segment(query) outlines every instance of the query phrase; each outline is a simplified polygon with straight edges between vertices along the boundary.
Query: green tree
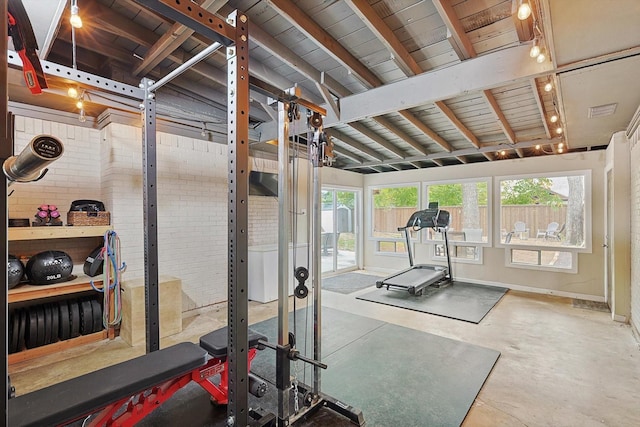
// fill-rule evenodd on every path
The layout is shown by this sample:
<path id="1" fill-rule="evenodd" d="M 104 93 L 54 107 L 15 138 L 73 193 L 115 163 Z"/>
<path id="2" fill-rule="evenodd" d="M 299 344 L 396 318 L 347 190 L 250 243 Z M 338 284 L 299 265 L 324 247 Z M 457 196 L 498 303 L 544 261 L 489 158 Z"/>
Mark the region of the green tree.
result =
<path id="1" fill-rule="evenodd" d="M 553 183 L 550 178 L 526 178 L 528 179 L 510 180 L 501 181 L 501 201 L 502 205 L 521 205 L 540 204 L 554 206 L 558 206 L 562 205 L 562 199 L 554 192 L 551 189 Z"/>
<path id="2" fill-rule="evenodd" d="M 407 207 L 418 207 L 418 192 L 417 187 L 386 187 L 373 190 L 373 199 L 375 208 Z"/>
<path id="3" fill-rule="evenodd" d="M 428 188 L 428 200 L 431 202 L 438 202 L 440 206 L 463 206 L 463 184 L 457 183 L 451 184 L 444 184 L 430 185 Z M 487 186 L 486 182 L 467 183 L 466 185 L 475 185 L 478 198 L 478 205 L 487 205 Z"/>

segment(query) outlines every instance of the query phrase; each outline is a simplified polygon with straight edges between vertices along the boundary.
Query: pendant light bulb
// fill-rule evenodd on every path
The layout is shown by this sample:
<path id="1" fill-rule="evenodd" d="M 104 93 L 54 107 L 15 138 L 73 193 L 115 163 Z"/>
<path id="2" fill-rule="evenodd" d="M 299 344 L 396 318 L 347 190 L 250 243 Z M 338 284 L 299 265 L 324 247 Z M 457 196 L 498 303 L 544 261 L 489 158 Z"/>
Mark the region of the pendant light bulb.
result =
<path id="1" fill-rule="evenodd" d="M 78 92 L 76 88 L 74 87 L 69 87 L 67 93 L 69 97 L 73 98 L 77 98 L 78 96 Z"/>
<path id="2" fill-rule="evenodd" d="M 80 99 L 78 101 L 77 99 L 76 106 L 77 108 L 82 110 L 84 105 L 83 106 L 83 101 L 84 100 Z"/>
<path id="3" fill-rule="evenodd" d="M 500 153 L 501 156 L 505 156 L 506 155 L 506 151 L 505 150 L 501 150 Z"/>
<path id="4" fill-rule="evenodd" d="M 527 0 L 522 0 L 520 6 L 518 7 L 517 16 L 519 20 L 525 20 L 529 18 L 532 12 L 531 6 Z"/>
<path id="5" fill-rule="evenodd" d="M 78 120 L 82 123 L 86 122 L 86 117 L 84 109 L 81 109 L 79 115 Z"/>
<path id="6" fill-rule="evenodd" d="M 535 149 L 536 150 L 540 150 L 541 147 L 540 144 L 536 144 Z"/>
<path id="7" fill-rule="evenodd" d="M 558 148 L 561 149 L 565 148 L 564 147 L 564 142 L 563 144 L 562 142 L 558 144 Z"/>
<path id="8" fill-rule="evenodd" d="M 553 114 L 550 118 L 550 122 L 555 123 L 558 121 L 558 116 L 555 114 Z"/>
<path id="9" fill-rule="evenodd" d="M 562 127 L 558 127 L 556 130 L 557 135 L 558 134 L 562 134 L 563 132 L 563 131 Z"/>
<path id="10" fill-rule="evenodd" d="M 544 51 L 540 50 L 540 53 L 537 55 L 536 60 L 537 63 L 541 63 L 545 62 L 546 58 Z"/>
<path id="11" fill-rule="evenodd" d="M 80 16 L 78 14 L 78 7 L 76 3 L 74 2 L 71 7 L 71 11 L 70 22 L 71 26 L 77 29 L 82 28 L 82 20 Z"/>
<path id="12" fill-rule="evenodd" d="M 530 50 L 530 54 L 529 52 L 531 58 L 536 58 L 540 53 L 541 52 L 539 42 L 537 37 L 536 37 Z"/>
<path id="13" fill-rule="evenodd" d="M 563 148 L 559 148 L 558 151 L 559 153 L 563 153 L 564 149 L 563 151 Z"/>
<path id="14" fill-rule="evenodd" d="M 553 86 L 551 82 L 547 82 L 544 87 L 544 91 L 546 92 L 550 92 L 553 88 Z"/>

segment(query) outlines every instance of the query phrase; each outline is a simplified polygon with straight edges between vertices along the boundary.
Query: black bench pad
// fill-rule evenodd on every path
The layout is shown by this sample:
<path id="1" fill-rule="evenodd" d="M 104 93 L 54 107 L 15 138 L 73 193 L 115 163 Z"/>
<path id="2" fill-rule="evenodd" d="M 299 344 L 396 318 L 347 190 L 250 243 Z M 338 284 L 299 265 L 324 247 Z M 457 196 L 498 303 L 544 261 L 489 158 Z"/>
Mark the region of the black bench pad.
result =
<path id="1" fill-rule="evenodd" d="M 32 426 L 37 427 L 50 426 L 72 421 L 82 415 L 95 412 L 122 399 L 187 373 L 205 364 L 207 360 L 207 352 L 194 343 L 185 342 L 115 365 L 9 400 L 8 411 L 9 426 L 15 427 L 24 426 Z"/>
<path id="2" fill-rule="evenodd" d="M 214 357 L 221 359 L 227 357 L 228 329 L 227 325 L 225 327 L 209 333 L 200 338 L 200 346 L 205 349 Z M 268 341 L 267 337 L 248 328 L 248 334 L 249 348 L 260 347 L 260 349 L 264 348 L 258 345 L 258 340 Z"/>

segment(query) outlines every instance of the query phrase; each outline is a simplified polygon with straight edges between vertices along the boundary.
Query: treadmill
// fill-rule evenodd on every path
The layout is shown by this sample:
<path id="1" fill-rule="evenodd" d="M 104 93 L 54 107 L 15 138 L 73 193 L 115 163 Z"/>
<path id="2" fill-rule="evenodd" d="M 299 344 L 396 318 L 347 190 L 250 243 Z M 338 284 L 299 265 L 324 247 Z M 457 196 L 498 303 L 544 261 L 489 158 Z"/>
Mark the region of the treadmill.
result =
<path id="1" fill-rule="evenodd" d="M 437 204 L 432 203 L 428 209 L 414 212 L 405 226 L 397 229 L 404 232 L 409 260 L 410 268 L 404 270 L 376 282 L 376 288 L 386 287 L 388 289 L 406 290 L 411 295 L 420 296 L 425 288 L 430 286 L 437 287 L 443 287 L 452 283 L 451 264 L 447 232 L 450 222 L 450 215 L 448 211 L 438 209 Z M 410 231 L 418 231 L 424 228 L 431 228 L 443 234 L 447 261 L 447 266 L 421 264 L 414 265 L 410 235 Z"/>

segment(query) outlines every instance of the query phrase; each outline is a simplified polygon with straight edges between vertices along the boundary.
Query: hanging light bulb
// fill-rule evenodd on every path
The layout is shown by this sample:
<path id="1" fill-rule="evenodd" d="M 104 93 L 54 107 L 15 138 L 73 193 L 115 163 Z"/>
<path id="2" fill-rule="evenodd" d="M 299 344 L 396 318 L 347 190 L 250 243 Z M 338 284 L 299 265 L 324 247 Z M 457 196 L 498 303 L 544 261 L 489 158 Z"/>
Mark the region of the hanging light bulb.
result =
<path id="1" fill-rule="evenodd" d="M 559 150 L 560 149 L 563 149 L 564 147 L 564 143 L 560 142 L 558 145 Z"/>
<path id="2" fill-rule="evenodd" d="M 517 15 L 518 19 L 522 20 L 526 20 L 530 16 L 532 12 L 531 7 L 528 1 L 529 0 L 521 0 L 520 4 L 518 8 Z"/>
<path id="3" fill-rule="evenodd" d="M 83 109 L 83 101 L 82 99 L 78 99 L 76 103 L 76 107 L 79 109 Z"/>
<path id="4" fill-rule="evenodd" d="M 553 88 L 553 86 L 551 82 L 550 81 L 545 84 L 544 89 L 545 92 L 550 92 Z"/>
<path id="5" fill-rule="evenodd" d="M 563 148 L 558 148 L 558 152 L 561 153 L 563 153 L 564 149 L 563 151 Z"/>
<path id="6" fill-rule="evenodd" d="M 542 49 L 540 49 L 540 53 L 537 55 L 536 60 L 537 63 L 542 63 L 546 60 L 546 56 L 544 50 Z"/>
<path id="7" fill-rule="evenodd" d="M 540 53 L 540 47 L 538 37 L 534 38 L 533 44 L 530 50 L 530 54 L 529 52 L 531 58 L 536 58 Z"/>
<path id="8" fill-rule="evenodd" d="M 558 134 L 562 134 L 563 132 L 563 131 L 562 127 L 558 127 L 556 130 L 557 135 Z"/>
<path id="9" fill-rule="evenodd" d="M 74 87 L 69 87 L 67 93 L 69 97 L 73 98 L 77 98 L 78 96 L 78 92 L 76 88 Z"/>
<path id="10" fill-rule="evenodd" d="M 555 114 L 554 114 L 550 117 L 550 121 L 553 123 L 556 123 L 558 120 L 558 116 Z"/>
<path id="11" fill-rule="evenodd" d="M 71 26 L 77 29 L 81 28 L 83 24 L 82 25 L 82 20 L 80 16 L 78 15 L 79 9 L 78 10 L 77 0 L 72 0 L 71 7 L 71 11 L 70 22 Z"/>
<path id="12" fill-rule="evenodd" d="M 541 147 L 540 144 L 536 144 L 535 146 L 535 150 L 540 150 Z"/>
<path id="13" fill-rule="evenodd" d="M 82 123 L 86 122 L 86 117 L 84 109 L 81 109 L 79 113 L 79 115 L 78 120 Z"/>
<path id="14" fill-rule="evenodd" d="M 500 153 L 501 156 L 505 156 L 506 155 L 506 151 L 505 150 L 501 150 Z"/>

